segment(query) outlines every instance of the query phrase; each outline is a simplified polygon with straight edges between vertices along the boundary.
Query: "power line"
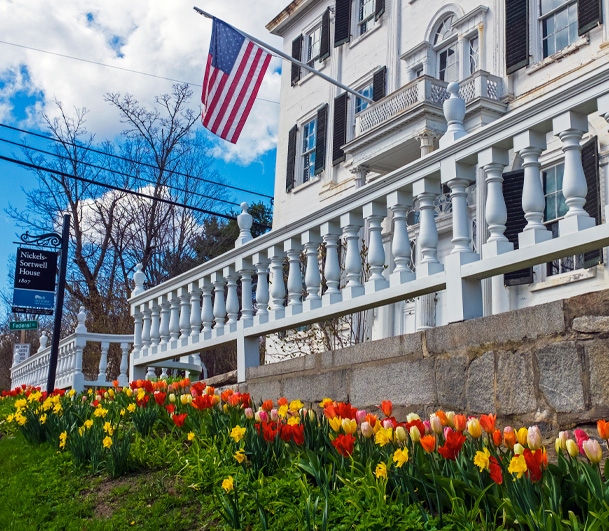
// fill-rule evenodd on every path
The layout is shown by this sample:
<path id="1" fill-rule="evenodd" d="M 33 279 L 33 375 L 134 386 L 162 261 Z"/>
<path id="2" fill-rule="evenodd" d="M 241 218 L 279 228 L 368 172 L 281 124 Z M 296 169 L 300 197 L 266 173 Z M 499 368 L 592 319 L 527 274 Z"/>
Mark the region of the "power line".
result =
<path id="1" fill-rule="evenodd" d="M 186 209 L 193 210 L 202 213 L 234 221 L 236 221 L 236 217 L 227 214 L 219 213 L 180 203 L 167 199 L 156 197 L 140 192 L 123 188 L 105 183 L 99 183 L 87 178 L 77 176 L 49 168 L 47 168 L 34 164 L 0 155 L 0 160 L 2 160 L 33 169 L 43 171 L 59 175 L 63 177 L 100 186 L 109 189 L 122 192 L 154 201 L 156 201 Z M 262 228 L 271 229 L 271 227 L 258 223 L 254 223 Z"/>
<path id="2" fill-rule="evenodd" d="M 64 58 L 83 62 L 96 65 L 132 73 L 169 81 L 201 87 L 201 84 L 170 78 L 149 73 L 126 68 L 77 57 L 32 47 L 24 45 L 0 40 L 0 43 L 3 44 L 30 50 L 39 52 Z M 255 98 L 258 100 L 276 104 L 280 102 L 261 98 Z"/>
<path id="3" fill-rule="evenodd" d="M 158 167 L 141 161 L 137 161 L 110 153 L 108 153 L 89 147 L 66 141 L 62 141 L 52 137 L 31 131 L 0 123 L 0 127 L 24 133 L 41 138 L 59 143 L 70 145 L 78 148 L 114 158 L 135 164 L 139 164 L 154 169 L 158 169 Z M 273 196 L 237 187 L 223 183 L 219 183 L 203 178 L 171 170 L 166 170 L 169 174 L 173 174 L 189 178 L 232 189 L 246 193 L 263 197 L 273 200 Z"/>
<path id="4" fill-rule="evenodd" d="M 117 170 L 107 168 L 83 161 L 77 161 L 78 163 L 88 167 L 110 172 L 115 174 L 120 175 L 154 185 L 159 185 L 155 182 L 141 177 L 134 176 Z M 164 187 L 178 191 L 187 193 L 215 201 L 226 203 L 235 206 L 240 206 L 240 204 L 238 203 L 210 196 L 171 185 L 161 185 Z M 55 153 L 50 152 L 6 139 L 0 138 L 0 142 L 3 142 L 30 150 L 67 160 L 73 160 L 68 157 Z"/>

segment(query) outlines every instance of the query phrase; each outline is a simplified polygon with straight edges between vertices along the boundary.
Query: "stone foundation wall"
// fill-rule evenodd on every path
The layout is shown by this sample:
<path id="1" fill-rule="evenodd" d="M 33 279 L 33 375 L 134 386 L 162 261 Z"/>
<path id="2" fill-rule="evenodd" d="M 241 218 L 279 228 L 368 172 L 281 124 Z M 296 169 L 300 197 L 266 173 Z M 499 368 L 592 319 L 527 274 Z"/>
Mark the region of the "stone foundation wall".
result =
<path id="1" fill-rule="evenodd" d="M 355 407 L 372 409 L 383 400 L 392 400 L 396 417 L 402 418 L 410 411 L 427 414 L 439 408 L 474 414 L 495 413 L 502 422 L 517 425 L 538 424 L 544 431 L 584 424 L 609 416 L 609 289 L 525 309 L 453 324 L 421 332 L 361 344 L 342 350 L 310 355 L 278 363 L 247 369 L 247 383 L 239 385 L 239 391 L 251 393 L 255 400 L 276 399 L 281 396 L 313 403 L 327 397 L 342 401 L 350 401 Z"/>

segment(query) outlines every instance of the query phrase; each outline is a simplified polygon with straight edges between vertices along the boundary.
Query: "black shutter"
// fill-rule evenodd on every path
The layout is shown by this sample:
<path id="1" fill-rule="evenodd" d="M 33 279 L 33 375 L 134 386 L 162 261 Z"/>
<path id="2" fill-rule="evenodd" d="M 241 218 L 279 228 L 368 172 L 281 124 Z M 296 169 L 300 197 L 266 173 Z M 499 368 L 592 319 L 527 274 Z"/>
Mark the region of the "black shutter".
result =
<path id="1" fill-rule="evenodd" d="M 295 170 L 296 154 L 297 132 L 297 125 L 290 129 L 288 137 L 287 163 L 286 172 L 286 192 L 288 192 L 294 188 L 295 180 Z"/>
<path id="2" fill-rule="evenodd" d="M 577 9 L 578 19 L 578 35 L 583 35 L 591 29 L 602 23 L 602 9 L 601 0 L 579 0 Z"/>
<path id="3" fill-rule="evenodd" d="M 595 221 L 597 225 L 601 223 L 601 206 L 600 193 L 599 170 L 597 140 L 596 135 L 583 145 L 581 155 L 584 172 L 586 178 L 587 190 L 586 202 L 584 207 L 587 212 Z M 591 267 L 601 262 L 602 256 L 602 250 L 598 249 L 584 253 L 584 268 Z"/>
<path id="4" fill-rule="evenodd" d="M 317 115 L 317 126 L 315 160 L 315 165 L 314 176 L 320 173 L 325 169 L 326 148 L 327 126 L 327 120 L 328 106 L 327 104 L 318 110 Z"/>
<path id="5" fill-rule="evenodd" d="M 346 143 L 347 123 L 347 93 L 344 93 L 334 99 L 333 141 L 333 149 L 332 158 L 333 166 L 345 160 L 345 154 L 341 146 Z"/>
<path id="6" fill-rule="evenodd" d="M 292 57 L 300 62 L 302 59 L 302 49 L 303 39 L 302 34 L 292 41 Z M 293 87 L 300 79 L 301 75 L 301 67 L 293 63 L 291 65 L 291 83 Z"/>
<path id="7" fill-rule="evenodd" d="M 330 13 L 328 8 L 322 16 L 321 36 L 320 45 L 320 61 L 324 60 L 330 56 Z"/>
<path id="8" fill-rule="evenodd" d="M 506 14 L 505 19 L 506 61 L 507 75 L 529 64 L 529 25 L 528 8 L 529 0 L 506 0 L 505 5 Z"/>
<path id="9" fill-rule="evenodd" d="M 385 65 L 374 73 L 373 78 L 373 98 L 372 98 L 375 102 L 381 99 L 385 96 L 386 90 L 386 73 L 387 69 Z"/>
<path id="10" fill-rule="evenodd" d="M 508 240 L 514 244 L 516 250 L 518 247 L 518 234 L 522 232 L 527 223 L 522 206 L 522 195 L 524 180 L 524 169 L 503 174 L 503 194 L 507 209 L 507 214 L 506 229 L 504 234 Z M 505 285 L 509 286 L 532 283 L 533 279 L 533 269 L 531 267 L 505 274 L 504 279 Z"/>
<path id="11" fill-rule="evenodd" d="M 335 11 L 335 28 L 334 47 L 337 47 L 347 42 L 349 42 L 350 38 L 351 12 L 351 0 L 336 0 Z"/>
<path id="12" fill-rule="evenodd" d="M 375 20 L 378 20 L 384 14 L 385 10 L 385 0 L 376 0 L 375 7 Z"/>

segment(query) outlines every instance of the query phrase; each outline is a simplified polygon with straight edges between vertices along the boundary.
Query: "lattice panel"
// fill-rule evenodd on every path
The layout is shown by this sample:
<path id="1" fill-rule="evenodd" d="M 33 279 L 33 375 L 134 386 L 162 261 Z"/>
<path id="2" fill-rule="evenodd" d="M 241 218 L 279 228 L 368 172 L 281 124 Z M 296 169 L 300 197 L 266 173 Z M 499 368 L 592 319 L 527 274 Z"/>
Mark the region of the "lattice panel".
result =
<path id="1" fill-rule="evenodd" d="M 432 83 L 431 86 L 430 96 L 431 102 L 441 105 L 445 100 L 449 98 L 449 95 L 447 91 L 445 86 L 436 84 L 437 83 Z"/>
<path id="2" fill-rule="evenodd" d="M 487 98 L 495 100 L 499 100 L 499 84 L 497 81 L 493 81 L 489 79 L 488 81 L 487 79 Z"/>
<path id="3" fill-rule="evenodd" d="M 418 102 L 418 88 L 419 84 L 415 84 L 414 86 L 408 87 L 382 102 L 367 109 L 360 114 L 360 134 L 369 130 L 391 118 Z"/>
<path id="4" fill-rule="evenodd" d="M 473 79 L 460 87 L 459 92 L 459 97 L 463 99 L 466 103 L 474 99 L 476 95 L 475 84 Z"/>

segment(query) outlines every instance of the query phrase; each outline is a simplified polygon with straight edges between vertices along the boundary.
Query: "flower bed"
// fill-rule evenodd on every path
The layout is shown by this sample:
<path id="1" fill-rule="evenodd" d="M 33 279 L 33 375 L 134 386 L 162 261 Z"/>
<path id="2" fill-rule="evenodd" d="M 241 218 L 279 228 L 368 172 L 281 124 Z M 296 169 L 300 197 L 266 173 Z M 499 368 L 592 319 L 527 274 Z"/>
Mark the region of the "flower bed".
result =
<path id="1" fill-rule="evenodd" d="M 0 429 L 10 433 L 19 430 L 32 445 L 45 442 L 71 454 L 74 464 L 115 477 L 127 474 L 150 451 L 181 463 L 181 474 L 196 488 L 215 492 L 218 511 L 229 527 L 239 529 L 254 522 L 262 529 L 278 528 L 279 509 L 270 508 L 267 501 L 272 478 L 287 478 L 294 483 L 301 508 L 297 529 L 347 529 L 367 527 L 340 527 L 346 520 L 331 512 L 332 500 L 341 495 L 356 511 L 372 505 L 400 511 L 426 528 L 463 521 L 489 528 L 556 529 L 609 529 L 609 483 L 599 441 L 576 429 L 573 438 L 564 431 L 555 440 L 556 462 L 549 462 L 538 427 L 498 430 L 494 414 L 474 417 L 439 410 L 426 420 L 411 412 L 402 423 L 392 416 L 392 402 L 384 401 L 376 412 L 369 412 L 327 399 L 307 410 L 299 400 L 264 401 L 257 408 L 249 395 L 225 391 L 220 394 L 200 381 L 193 384 L 187 379 L 170 383 L 164 380 L 131 382 L 131 386 L 83 393 L 56 391 L 50 395 L 26 386 L 4 394 L 0 406 Z M 609 440 L 609 423 L 597 421 L 599 440 Z"/>

